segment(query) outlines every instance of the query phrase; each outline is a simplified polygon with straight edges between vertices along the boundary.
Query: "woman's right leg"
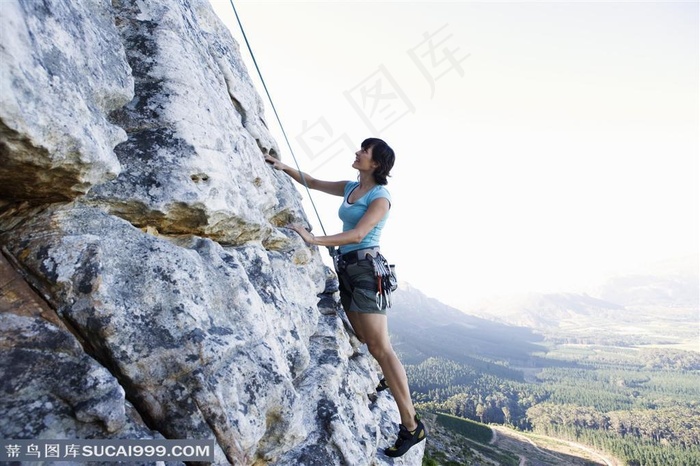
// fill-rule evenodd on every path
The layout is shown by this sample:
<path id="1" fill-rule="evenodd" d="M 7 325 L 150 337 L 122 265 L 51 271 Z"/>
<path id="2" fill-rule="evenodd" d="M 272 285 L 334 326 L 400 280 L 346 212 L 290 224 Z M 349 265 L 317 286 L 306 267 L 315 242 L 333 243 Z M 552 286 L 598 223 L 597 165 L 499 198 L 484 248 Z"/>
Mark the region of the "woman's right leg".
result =
<path id="1" fill-rule="evenodd" d="M 401 420 L 398 438 L 394 445 L 384 450 L 386 454 L 391 457 L 401 456 L 414 445 L 426 438 L 425 428 L 416 415 L 411 398 L 405 369 L 392 348 L 388 332 L 387 316 L 381 313 L 371 312 L 376 306 L 374 296 L 368 296 L 364 290 L 353 286 L 353 283 L 360 283 L 364 277 L 373 280 L 373 268 L 362 263 L 356 266 L 353 270 L 339 276 L 341 303 L 356 335 L 361 343 L 366 343 L 369 351 L 381 367 L 385 379 L 391 391 L 398 408 Z M 367 309 L 368 312 L 349 311 L 351 308 Z"/>
<path id="2" fill-rule="evenodd" d="M 355 331 L 362 335 L 362 339 L 367 345 L 370 353 L 377 360 L 398 407 L 402 424 L 410 430 L 414 430 L 417 424 L 415 420 L 415 410 L 410 395 L 405 369 L 392 348 L 388 333 L 386 315 L 375 313 L 360 313 L 351 311 L 347 313 Z"/>

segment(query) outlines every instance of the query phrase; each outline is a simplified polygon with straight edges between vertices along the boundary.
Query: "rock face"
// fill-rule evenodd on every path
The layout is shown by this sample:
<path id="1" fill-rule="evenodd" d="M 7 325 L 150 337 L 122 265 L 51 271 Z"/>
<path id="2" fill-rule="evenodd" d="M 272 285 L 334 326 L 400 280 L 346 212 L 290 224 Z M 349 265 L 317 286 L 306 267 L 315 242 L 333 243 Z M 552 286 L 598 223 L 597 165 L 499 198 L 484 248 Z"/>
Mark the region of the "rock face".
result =
<path id="1" fill-rule="evenodd" d="M 263 106 L 243 64 L 237 44 L 205 0 L 56 0 L 42 2 L 7 0 L 0 9 L 0 85 L 0 413 L 0 434 L 5 439 L 112 438 L 188 438 L 217 440 L 216 464 L 255 465 L 344 465 L 421 464 L 422 445 L 395 461 L 380 452 L 396 438 L 398 413 L 387 391 L 370 401 L 377 379 L 376 364 L 345 326 L 333 273 L 323 265 L 318 249 L 308 247 L 285 226 L 289 221 L 307 221 L 292 181 L 265 165 L 262 154 L 280 155 L 263 119 Z"/>

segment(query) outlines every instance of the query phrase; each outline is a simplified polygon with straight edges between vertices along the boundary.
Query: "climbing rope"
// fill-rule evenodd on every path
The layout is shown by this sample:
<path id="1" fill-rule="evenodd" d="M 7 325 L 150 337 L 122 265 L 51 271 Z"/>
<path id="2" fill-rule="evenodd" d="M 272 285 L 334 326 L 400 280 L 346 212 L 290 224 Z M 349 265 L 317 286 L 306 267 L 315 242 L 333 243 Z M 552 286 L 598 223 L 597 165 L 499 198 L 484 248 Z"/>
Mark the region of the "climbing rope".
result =
<path id="1" fill-rule="evenodd" d="M 269 101 L 274 114 L 276 118 L 293 159 L 309 198 L 324 235 L 328 236 L 315 204 L 306 180 L 293 151 L 280 117 L 277 111 L 258 64 L 251 46 L 244 29 L 241 21 L 234 4 L 233 0 L 229 0 L 243 37 L 257 72 Z M 334 248 L 328 248 L 332 256 L 334 252 Z"/>

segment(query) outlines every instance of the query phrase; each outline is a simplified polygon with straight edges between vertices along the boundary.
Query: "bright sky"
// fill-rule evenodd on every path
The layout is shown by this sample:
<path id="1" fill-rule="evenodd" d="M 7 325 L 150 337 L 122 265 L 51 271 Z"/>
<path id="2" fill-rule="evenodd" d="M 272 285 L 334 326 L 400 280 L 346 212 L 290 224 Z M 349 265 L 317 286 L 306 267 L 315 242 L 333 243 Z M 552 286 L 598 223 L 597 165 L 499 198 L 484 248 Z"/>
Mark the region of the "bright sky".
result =
<path id="1" fill-rule="evenodd" d="M 355 179 L 354 152 L 365 137 L 383 137 L 395 150 L 398 158 L 389 183 L 394 205 L 382 238 L 382 249 L 401 277 L 432 297 L 467 311 L 470 303 L 483 297 L 520 292 L 584 291 L 608 276 L 645 263 L 698 253 L 699 181 L 699 3 L 511 2 L 274 2 L 257 0 L 234 2 L 301 168 L 321 180 Z M 238 42 L 260 94 L 265 97 L 228 0 L 210 0 Z M 342 229 L 336 213 L 341 199 L 311 192 L 328 234 Z M 294 163 L 270 108 L 265 116 L 287 164 Z M 307 195 L 302 193 L 316 234 L 321 231 Z"/>

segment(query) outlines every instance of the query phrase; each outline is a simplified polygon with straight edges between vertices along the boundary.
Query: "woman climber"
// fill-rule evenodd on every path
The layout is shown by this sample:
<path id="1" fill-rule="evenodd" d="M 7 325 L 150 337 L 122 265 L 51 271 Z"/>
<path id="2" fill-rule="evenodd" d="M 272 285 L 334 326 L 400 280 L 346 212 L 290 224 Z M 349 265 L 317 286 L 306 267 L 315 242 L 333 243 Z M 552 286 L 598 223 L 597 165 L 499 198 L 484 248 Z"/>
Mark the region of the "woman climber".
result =
<path id="1" fill-rule="evenodd" d="M 386 311 L 387 303 L 380 300 L 372 261 L 379 253 L 379 242 L 381 231 L 387 219 L 391 205 L 390 193 L 385 186 L 395 160 L 394 152 L 382 139 L 370 138 L 363 141 L 352 165 L 359 172 L 358 181 L 321 181 L 286 165 L 268 154 L 264 159 L 276 169 L 281 170 L 297 182 L 317 190 L 344 198 L 339 211 L 339 216 L 343 223 L 343 233 L 325 236 L 315 236 L 299 224 L 290 225 L 307 244 L 329 247 L 339 247 L 339 254 L 336 258 L 336 266 L 339 278 L 341 303 L 357 337 L 362 343 L 366 343 L 369 351 L 379 364 L 384 376 L 376 390 L 380 391 L 390 387 L 401 417 L 398 438 L 394 445 L 384 450 L 386 455 L 392 457 L 401 456 L 426 437 L 425 427 L 416 414 L 410 395 L 405 369 L 392 348 L 388 332 Z"/>

